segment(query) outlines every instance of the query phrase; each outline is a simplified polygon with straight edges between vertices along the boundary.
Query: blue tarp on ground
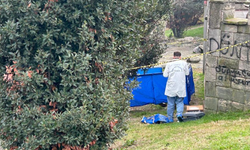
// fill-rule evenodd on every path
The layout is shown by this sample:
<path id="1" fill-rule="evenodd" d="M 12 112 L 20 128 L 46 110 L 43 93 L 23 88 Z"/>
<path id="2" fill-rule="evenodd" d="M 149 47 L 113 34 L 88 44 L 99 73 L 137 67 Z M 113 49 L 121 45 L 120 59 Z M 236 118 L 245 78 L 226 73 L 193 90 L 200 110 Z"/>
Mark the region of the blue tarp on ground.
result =
<path id="1" fill-rule="evenodd" d="M 156 123 L 169 123 L 169 121 L 167 117 L 163 115 L 159 114 L 156 114 L 156 115 L 149 117 L 144 117 L 144 115 L 141 121 L 141 123 L 155 124 Z"/>
<path id="2" fill-rule="evenodd" d="M 150 68 L 145 73 L 142 69 L 137 72 L 137 79 L 140 83 L 138 87 L 134 89 L 133 89 L 132 93 L 134 96 L 132 100 L 130 100 L 130 105 L 131 107 L 147 105 L 148 104 L 154 104 L 167 103 L 167 96 L 164 95 L 165 91 L 166 83 L 168 78 L 163 77 L 163 75 L 162 68 Z M 191 65 L 189 68 L 189 74 L 186 78 L 186 85 L 187 95 L 184 99 L 184 104 L 188 106 L 191 99 L 191 94 L 195 93 L 195 89 L 193 79 L 193 73 Z"/>

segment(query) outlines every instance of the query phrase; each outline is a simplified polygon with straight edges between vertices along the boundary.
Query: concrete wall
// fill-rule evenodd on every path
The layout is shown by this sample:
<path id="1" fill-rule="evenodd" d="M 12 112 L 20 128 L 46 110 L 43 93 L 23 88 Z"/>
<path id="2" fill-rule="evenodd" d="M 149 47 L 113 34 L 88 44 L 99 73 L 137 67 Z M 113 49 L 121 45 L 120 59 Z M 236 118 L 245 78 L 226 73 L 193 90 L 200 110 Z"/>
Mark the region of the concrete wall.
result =
<path id="1" fill-rule="evenodd" d="M 206 112 L 221 112 L 243 110 L 250 110 L 250 43 L 244 43 L 244 44 L 217 52 L 214 52 L 206 56 L 205 81 L 205 97 L 204 106 Z M 249 1 L 245 0 L 232 1 L 220 0 L 210 0 L 209 7 L 208 40 L 208 51 L 212 51 L 226 47 L 230 46 L 250 40 L 250 17 L 244 17 L 247 13 L 248 9 L 242 4 L 249 4 Z"/>

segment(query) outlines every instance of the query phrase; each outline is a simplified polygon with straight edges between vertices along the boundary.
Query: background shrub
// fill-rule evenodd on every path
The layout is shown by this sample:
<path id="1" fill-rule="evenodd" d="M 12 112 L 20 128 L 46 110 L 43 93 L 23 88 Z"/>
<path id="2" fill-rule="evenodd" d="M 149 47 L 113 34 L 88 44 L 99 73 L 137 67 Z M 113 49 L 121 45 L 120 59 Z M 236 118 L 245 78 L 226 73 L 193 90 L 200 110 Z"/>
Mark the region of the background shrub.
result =
<path id="1" fill-rule="evenodd" d="M 196 25 L 200 18 L 203 14 L 204 10 L 203 4 L 203 0 L 176 0 L 172 1 L 172 9 L 167 23 L 167 27 L 169 27 L 172 31 L 175 37 L 179 38 L 183 36 L 185 29 L 190 26 Z"/>

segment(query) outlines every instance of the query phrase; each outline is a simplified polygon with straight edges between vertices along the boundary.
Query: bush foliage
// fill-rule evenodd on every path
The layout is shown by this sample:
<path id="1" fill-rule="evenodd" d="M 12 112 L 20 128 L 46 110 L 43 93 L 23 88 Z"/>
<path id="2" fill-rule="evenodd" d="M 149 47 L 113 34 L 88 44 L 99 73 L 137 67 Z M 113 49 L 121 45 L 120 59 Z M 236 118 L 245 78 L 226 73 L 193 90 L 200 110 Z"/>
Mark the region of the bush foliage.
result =
<path id="1" fill-rule="evenodd" d="M 170 16 L 169 14 L 169 19 L 167 25 L 173 32 L 174 36 L 179 38 L 183 36 L 185 29 L 189 26 L 196 25 L 200 18 L 203 14 L 204 10 L 203 4 L 203 0 L 174 0 L 172 3 L 172 10 Z"/>
<path id="2" fill-rule="evenodd" d="M 0 101 L 0 138 L 5 142 L 5 147 L 13 149 L 73 149 L 106 149 L 110 143 L 124 135 L 126 128 L 126 118 L 128 114 L 129 101 L 131 94 L 124 86 L 134 86 L 124 84 L 128 81 L 127 76 L 129 72 L 127 68 L 156 62 L 162 50 L 155 27 L 163 15 L 167 14 L 169 1 L 165 0 L 148 0 L 144 1 L 130 0 L 42 0 L 1 0 L 0 7 L 0 53 L 1 73 L 5 78 L 1 80 Z"/>

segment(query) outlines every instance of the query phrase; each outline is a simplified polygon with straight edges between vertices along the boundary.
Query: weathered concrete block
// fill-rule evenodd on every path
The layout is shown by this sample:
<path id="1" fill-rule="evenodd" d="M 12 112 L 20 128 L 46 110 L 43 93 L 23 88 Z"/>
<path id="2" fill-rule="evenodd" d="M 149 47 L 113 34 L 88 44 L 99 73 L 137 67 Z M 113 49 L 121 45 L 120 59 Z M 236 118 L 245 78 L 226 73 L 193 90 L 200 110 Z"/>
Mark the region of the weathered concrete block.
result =
<path id="1" fill-rule="evenodd" d="M 247 14 L 248 21 L 248 25 L 250 25 L 250 9 L 248 9 L 248 16 Z"/>
<path id="2" fill-rule="evenodd" d="M 214 68 L 217 66 L 217 57 L 210 55 L 206 55 L 206 66 Z"/>
<path id="3" fill-rule="evenodd" d="M 233 42 L 237 43 L 243 43 L 243 46 L 244 47 L 250 47 L 250 43 L 246 43 L 248 44 L 242 42 L 248 41 L 250 38 L 250 34 L 239 33 L 235 33 L 234 35 L 234 39 L 235 41 Z"/>
<path id="4" fill-rule="evenodd" d="M 244 111 L 246 111 L 250 110 L 250 105 L 244 105 Z"/>
<path id="5" fill-rule="evenodd" d="M 243 78 L 236 77 L 232 77 L 231 80 L 231 87 L 235 89 L 245 90 L 246 88 L 246 80 Z"/>
<path id="6" fill-rule="evenodd" d="M 223 11 L 223 20 L 231 18 L 234 18 L 235 11 L 231 9 L 227 10 L 223 10 L 222 13 Z"/>
<path id="7" fill-rule="evenodd" d="M 250 32 L 250 26 L 238 26 L 237 29 L 238 33 L 240 33 L 249 34 Z"/>
<path id="8" fill-rule="evenodd" d="M 244 6 L 244 3 L 234 3 L 235 5 L 234 4 L 235 8 L 235 9 L 240 10 L 238 9 L 247 11 L 249 10 Z"/>
<path id="9" fill-rule="evenodd" d="M 238 59 L 236 55 L 235 56 L 233 52 L 234 48 L 229 46 L 235 45 L 234 44 L 234 33 L 230 32 L 222 32 L 221 37 L 221 48 L 228 48 L 226 49 L 225 49 L 219 52 L 222 54 L 219 56 L 226 57 L 232 59 Z"/>
<path id="10" fill-rule="evenodd" d="M 205 81 L 216 81 L 216 70 L 215 69 L 210 67 L 206 67 L 205 73 L 206 71 Z"/>
<path id="11" fill-rule="evenodd" d="M 247 14 L 248 21 L 248 25 L 250 25 L 250 13 Z"/>
<path id="12" fill-rule="evenodd" d="M 229 46 L 231 45 L 228 45 L 222 44 L 219 52 L 220 54 L 220 56 L 224 57 L 224 54 L 225 56 L 228 52 L 229 54 L 230 49 L 229 51 Z"/>
<path id="13" fill-rule="evenodd" d="M 219 56 L 231 59 L 234 59 L 239 60 L 241 57 L 241 51 L 236 47 L 230 47 L 234 44 L 230 45 L 226 45 L 222 44 L 221 47 L 223 48 L 228 47 L 227 49 L 220 51 L 221 55 Z"/>
<path id="14" fill-rule="evenodd" d="M 218 99 L 216 98 L 209 97 L 205 97 L 204 104 L 205 109 L 217 111 L 218 109 Z"/>
<path id="15" fill-rule="evenodd" d="M 250 105 L 250 92 L 248 90 L 245 95 L 246 100 L 245 103 L 246 105 Z"/>
<path id="16" fill-rule="evenodd" d="M 222 66 L 226 66 L 228 68 L 234 69 L 238 69 L 239 67 L 239 60 L 235 60 L 226 58 L 218 58 L 218 65 Z"/>
<path id="17" fill-rule="evenodd" d="M 209 27 L 214 29 L 218 28 L 216 29 L 220 28 L 220 23 L 222 19 L 222 12 L 223 4 L 217 3 L 211 3 L 210 6 L 210 10 L 213 10 L 208 12 L 210 12 L 209 17 L 210 15 Z"/>
<path id="18" fill-rule="evenodd" d="M 218 102 L 218 111 L 222 112 L 220 111 L 225 112 L 227 111 L 227 102 L 229 101 L 223 100 L 220 99 Z"/>
<path id="19" fill-rule="evenodd" d="M 236 3 L 229 3 L 224 1 L 223 10 L 235 10 L 236 5 L 234 4 Z"/>
<path id="20" fill-rule="evenodd" d="M 217 29 L 209 28 L 208 31 L 208 38 L 212 38 L 216 39 L 216 41 L 220 42 L 221 36 L 221 29 Z"/>
<path id="21" fill-rule="evenodd" d="M 219 73 L 217 73 L 216 85 L 218 86 L 227 87 L 231 87 L 231 85 L 230 76 L 225 74 Z"/>
<path id="22" fill-rule="evenodd" d="M 245 104 L 246 99 L 245 101 L 246 98 L 245 97 L 245 91 L 241 90 L 233 90 L 233 101 L 238 103 Z"/>
<path id="23" fill-rule="evenodd" d="M 232 100 L 232 93 L 234 91 L 230 88 L 221 87 L 217 86 L 216 89 L 216 96 L 221 99 L 230 100 Z"/>
<path id="24" fill-rule="evenodd" d="M 236 10 L 234 16 L 236 18 L 247 18 L 248 12 L 249 11 L 243 10 Z"/>
<path id="25" fill-rule="evenodd" d="M 223 112 L 231 111 L 232 107 L 231 105 L 231 101 L 226 100 L 222 99 L 219 99 L 218 102 L 218 111 Z"/>
<path id="26" fill-rule="evenodd" d="M 250 60 L 250 48 L 239 46 L 236 48 L 241 51 L 241 60 L 249 62 Z"/>
<path id="27" fill-rule="evenodd" d="M 246 99 L 244 107 L 244 111 L 250 110 L 250 92 L 248 92 L 250 91 L 246 92 Z"/>
<path id="28" fill-rule="evenodd" d="M 245 88 L 246 92 L 250 92 L 250 79 L 248 78 L 244 80 L 246 81 L 246 83 Z"/>
<path id="29" fill-rule="evenodd" d="M 215 91 L 216 87 L 216 83 L 214 82 L 207 82 L 206 80 L 205 85 L 205 96 L 208 97 L 215 97 L 216 95 L 216 89 Z"/>
<path id="30" fill-rule="evenodd" d="M 204 110 L 205 114 L 216 114 L 217 112 L 217 110 L 205 109 Z"/>
<path id="31" fill-rule="evenodd" d="M 236 25 L 222 24 L 221 30 L 225 32 L 232 32 L 236 33 L 237 31 L 237 25 Z"/>
<path id="32" fill-rule="evenodd" d="M 234 33 L 230 32 L 221 32 L 221 44 L 229 45 L 233 45 L 234 43 Z"/>
<path id="33" fill-rule="evenodd" d="M 232 111 L 235 111 L 244 110 L 244 104 L 242 104 L 235 102 L 233 102 L 231 103 L 232 107 Z"/>
<path id="34" fill-rule="evenodd" d="M 239 61 L 239 69 L 242 70 L 250 70 L 250 62 L 248 61 Z"/>
<path id="35" fill-rule="evenodd" d="M 220 53 L 218 52 L 214 52 L 216 50 L 220 49 L 221 39 L 221 30 L 219 29 L 209 29 L 208 32 L 208 40 L 209 38 L 208 47 L 208 52 L 209 52 L 213 51 L 213 53 L 210 54 L 214 56 L 219 56 Z"/>

